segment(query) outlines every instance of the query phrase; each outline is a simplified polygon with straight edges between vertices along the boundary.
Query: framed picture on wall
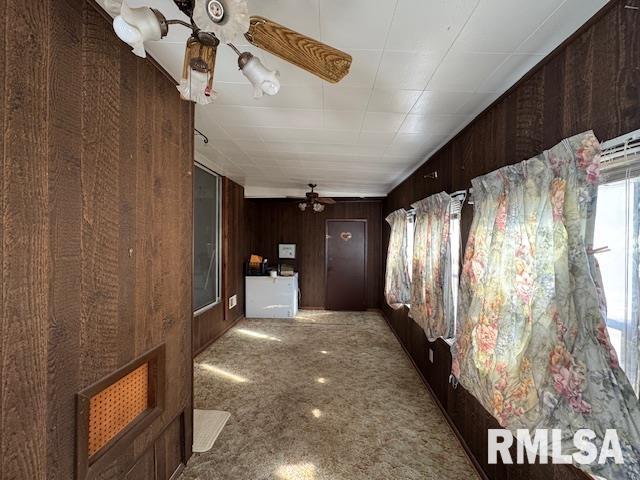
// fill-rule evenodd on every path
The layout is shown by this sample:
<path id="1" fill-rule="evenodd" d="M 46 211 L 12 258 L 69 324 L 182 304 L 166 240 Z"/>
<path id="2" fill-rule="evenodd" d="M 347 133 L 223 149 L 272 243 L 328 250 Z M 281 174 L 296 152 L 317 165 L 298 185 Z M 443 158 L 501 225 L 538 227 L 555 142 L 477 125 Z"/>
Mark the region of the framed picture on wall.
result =
<path id="1" fill-rule="evenodd" d="M 296 244 L 278 244 L 278 255 L 279 259 L 296 259 Z"/>

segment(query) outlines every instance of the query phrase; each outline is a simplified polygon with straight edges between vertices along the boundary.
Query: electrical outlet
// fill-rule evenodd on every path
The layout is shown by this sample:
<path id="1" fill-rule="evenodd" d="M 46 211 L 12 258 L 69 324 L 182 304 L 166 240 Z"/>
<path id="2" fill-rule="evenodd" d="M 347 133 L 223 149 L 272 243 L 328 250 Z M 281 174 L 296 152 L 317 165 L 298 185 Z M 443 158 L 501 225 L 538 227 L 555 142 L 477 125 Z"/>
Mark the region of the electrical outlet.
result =
<path id="1" fill-rule="evenodd" d="M 429 348 L 428 350 L 428 354 L 430 363 L 434 363 L 434 358 L 433 349 Z"/>
<path id="2" fill-rule="evenodd" d="M 234 296 L 229 297 L 229 302 L 228 300 L 229 305 L 229 309 L 230 309 L 234 308 L 237 304 L 237 295 L 232 295 Z"/>

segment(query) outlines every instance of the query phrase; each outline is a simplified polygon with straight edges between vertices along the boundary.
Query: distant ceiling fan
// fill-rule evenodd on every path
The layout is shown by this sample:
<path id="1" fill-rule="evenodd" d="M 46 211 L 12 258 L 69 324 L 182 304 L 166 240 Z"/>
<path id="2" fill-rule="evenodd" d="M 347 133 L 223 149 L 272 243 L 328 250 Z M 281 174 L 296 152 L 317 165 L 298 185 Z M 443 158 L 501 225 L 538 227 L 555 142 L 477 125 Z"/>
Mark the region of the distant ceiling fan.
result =
<path id="1" fill-rule="evenodd" d="M 191 21 L 167 20 L 161 12 L 149 7 L 130 8 L 126 0 L 101 0 L 106 9 L 116 16 L 113 23 L 114 29 L 120 39 L 131 46 L 136 55 L 146 57 L 144 42 L 161 40 L 168 34 L 169 26 L 178 24 L 191 29 L 193 35 L 187 40 L 183 71 L 183 77 L 178 87 L 183 99 L 202 104 L 211 103 L 215 97 L 213 81 L 217 48 L 221 41 L 231 47 L 238 56 L 238 67 L 254 87 L 254 97 L 258 98 L 264 94 L 275 95 L 280 90 L 279 73 L 266 68 L 259 59 L 248 52 L 241 52 L 231 43 L 244 36 L 248 42 L 281 58 L 331 83 L 337 83 L 348 74 L 353 59 L 350 55 L 260 16 L 249 16 L 247 0 L 173 0 L 178 7 Z"/>
<path id="2" fill-rule="evenodd" d="M 312 209 L 314 213 L 316 213 L 324 211 L 325 205 L 329 205 L 337 203 L 332 198 L 324 197 L 320 197 L 318 193 L 313 190 L 318 186 L 315 184 L 308 184 L 311 190 L 311 191 L 306 193 L 305 201 L 299 203 L 298 206 L 300 210 L 304 212 L 308 208 Z"/>

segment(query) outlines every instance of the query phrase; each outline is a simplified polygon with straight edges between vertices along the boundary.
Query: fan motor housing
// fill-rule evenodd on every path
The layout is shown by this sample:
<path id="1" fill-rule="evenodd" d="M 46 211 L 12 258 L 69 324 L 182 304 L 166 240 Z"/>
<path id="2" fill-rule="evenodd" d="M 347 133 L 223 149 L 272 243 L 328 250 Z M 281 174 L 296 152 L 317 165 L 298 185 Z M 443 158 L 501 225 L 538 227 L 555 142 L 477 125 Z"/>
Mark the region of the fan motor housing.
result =
<path id="1" fill-rule="evenodd" d="M 210 0 L 207 4 L 206 10 L 209 17 L 214 23 L 219 23 L 223 21 L 225 12 L 223 3 L 218 0 Z"/>

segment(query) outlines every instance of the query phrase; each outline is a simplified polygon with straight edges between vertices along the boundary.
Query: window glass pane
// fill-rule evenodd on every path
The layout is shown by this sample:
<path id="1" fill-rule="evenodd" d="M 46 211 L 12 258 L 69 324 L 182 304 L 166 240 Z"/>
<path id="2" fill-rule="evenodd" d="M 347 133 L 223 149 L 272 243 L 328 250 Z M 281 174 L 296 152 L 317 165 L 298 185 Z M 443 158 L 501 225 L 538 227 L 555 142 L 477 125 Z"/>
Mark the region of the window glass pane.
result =
<path id="1" fill-rule="evenodd" d="M 413 274 L 413 256 L 414 234 L 414 226 L 415 216 L 413 215 L 409 215 L 407 223 L 407 242 L 406 255 L 409 274 L 409 278 L 411 279 Z"/>
<path id="2" fill-rule="evenodd" d="M 219 300 L 219 181 L 219 177 L 208 172 L 201 168 L 196 166 L 194 184 L 194 238 L 193 301 L 195 311 Z"/>
<path id="3" fill-rule="evenodd" d="M 638 241 L 640 230 L 640 178 L 630 175 L 625 179 L 603 184 L 598 189 L 597 207 L 594 234 L 594 250 L 607 247 L 602 253 L 596 253 L 601 272 L 607 307 L 607 328 L 611 342 L 617 352 L 620 364 L 634 387 L 638 392 L 638 313 L 638 290 L 640 286 L 638 274 Z"/>
<path id="4" fill-rule="evenodd" d="M 457 325 L 457 304 L 459 280 L 460 258 L 461 246 L 460 231 L 460 215 L 456 214 L 451 216 L 450 227 L 451 271 L 452 283 L 453 308 L 454 322 L 454 333 Z"/>

